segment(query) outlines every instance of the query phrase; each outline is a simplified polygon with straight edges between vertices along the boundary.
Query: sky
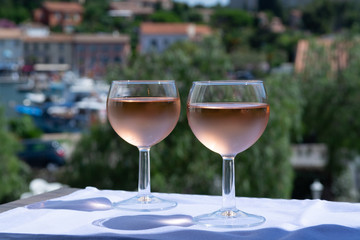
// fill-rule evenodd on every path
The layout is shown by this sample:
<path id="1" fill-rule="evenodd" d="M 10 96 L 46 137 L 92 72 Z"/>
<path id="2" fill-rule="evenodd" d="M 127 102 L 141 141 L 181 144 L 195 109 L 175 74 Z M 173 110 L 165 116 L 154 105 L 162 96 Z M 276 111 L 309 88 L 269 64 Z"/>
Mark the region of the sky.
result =
<path id="1" fill-rule="evenodd" d="M 211 6 L 215 5 L 219 3 L 222 5 L 227 5 L 229 2 L 229 0 L 175 0 L 173 1 L 180 2 L 184 2 L 191 6 L 198 4 L 201 4 L 205 6 Z"/>

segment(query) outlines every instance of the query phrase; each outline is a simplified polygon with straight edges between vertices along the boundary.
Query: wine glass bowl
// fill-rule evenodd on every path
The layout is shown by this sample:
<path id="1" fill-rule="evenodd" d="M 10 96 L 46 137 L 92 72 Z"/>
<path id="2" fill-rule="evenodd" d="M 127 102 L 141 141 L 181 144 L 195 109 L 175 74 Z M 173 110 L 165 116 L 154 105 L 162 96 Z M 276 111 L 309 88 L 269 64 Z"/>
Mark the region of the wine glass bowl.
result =
<path id="1" fill-rule="evenodd" d="M 212 81 L 194 82 L 189 94 L 187 106 L 187 116 L 190 127 L 197 139 L 204 145 L 211 150 L 221 155 L 223 159 L 223 172 L 222 185 L 223 205 L 221 209 L 213 213 L 195 217 L 195 221 L 208 226 L 229 227 L 241 227 L 254 226 L 264 222 L 265 218 L 240 211 L 236 208 L 235 189 L 235 177 L 234 159 L 237 154 L 244 151 L 250 147 L 260 138 L 266 127 L 269 117 L 270 110 L 267 101 L 266 92 L 262 81 L 253 81 Z"/>
<path id="2" fill-rule="evenodd" d="M 176 206 L 176 202 L 164 200 L 153 196 L 150 191 L 150 147 L 158 143 L 168 136 L 175 127 L 180 115 L 180 98 L 174 81 L 170 80 L 161 80 L 157 81 L 145 80 L 131 80 L 126 81 L 113 81 L 110 88 L 107 101 L 107 113 L 110 124 L 116 133 L 127 142 L 139 148 L 139 171 L 138 194 L 134 197 L 114 204 L 114 207 L 130 210 L 141 211 L 153 211 L 169 209 Z"/>

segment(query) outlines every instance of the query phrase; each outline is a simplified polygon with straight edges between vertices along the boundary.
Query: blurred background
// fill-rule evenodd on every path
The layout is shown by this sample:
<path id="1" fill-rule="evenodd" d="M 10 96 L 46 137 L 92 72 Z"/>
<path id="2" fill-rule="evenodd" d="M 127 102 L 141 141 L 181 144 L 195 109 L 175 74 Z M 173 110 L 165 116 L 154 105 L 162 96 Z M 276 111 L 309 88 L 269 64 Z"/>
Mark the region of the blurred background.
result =
<path id="1" fill-rule="evenodd" d="M 84 188 L 90 186 L 106 189 L 136 190 L 138 173 L 138 150 L 125 142 L 111 129 L 106 116 L 106 99 L 110 81 L 122 79 L 175 79 L 181 96 L 182 112 L 176 128 L 166 139 L 151 149 L 151 191 L 221 195 L 221 157 L 206 148 L 193 136 L 186 119 L 186 100 L 192 81 L 228 79 L 264 79 L 270 104 L 270 120 L 264 134 L 254 146 L 236 157 L 236 196 L 304 199 L 319 198 L 328 200 L 360 202 L 360 41 L 360 2 L 355 0 L 225 0 L 221 1 L 163 0 L 75 0 L 71 1 L 19 0 L 0 0 L 0 202 L 2 203 L 65 186 Z"/>

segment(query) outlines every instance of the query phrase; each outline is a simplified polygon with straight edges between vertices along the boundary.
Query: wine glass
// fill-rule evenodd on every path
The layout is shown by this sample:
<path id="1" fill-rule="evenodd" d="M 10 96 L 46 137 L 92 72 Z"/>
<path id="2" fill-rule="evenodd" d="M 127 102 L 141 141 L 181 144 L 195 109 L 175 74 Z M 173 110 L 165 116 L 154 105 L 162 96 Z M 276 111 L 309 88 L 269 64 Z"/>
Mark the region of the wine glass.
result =
<path id="1" fill-rule="evenodd" d="M 266 221 L 264 217 L 246 213 L 236 208 L 235 187 L 235 175 L 234 160 L 236 155 L 253 145 L 259 138 L 265 130 L 269 117 L 269 107 L 264 86 L 262 81 L 255 81 L 226 80 L 222 81 L 204 81 L 194 82 L 190 91 L 187 104 L 187 115 L 189 124 L 196 138 L 204 145 L 211 150 L 221 155 L 223 159 L 222 188 L 222 207 L 217 211 L 207 214 L 195 217 L 194 221 L 202 225 L 218 227 L 245 227 L 256 226 Z"/>
<path id="2" fill-rule="evenodd" d="M 175 207 L 178 203 L 159 198 L 152 195 L 150 189 L 150 147 L 158 143 L 168 136 L 174 128 L 179 118 L 180 112 L 180 100 L 177 88 L 173 80 L 126 80 L 122 81 L 113 81 L 110 88 L 107 100 L 107 113 L 110 124 L 115 131 L 122 139 L 139 148 L 139 172 L 138 191 L 137 195 L 129 199 L 115 203 L 113 207 L 117 208 L 138 211 L 155 211 L 169 209 Z"/>

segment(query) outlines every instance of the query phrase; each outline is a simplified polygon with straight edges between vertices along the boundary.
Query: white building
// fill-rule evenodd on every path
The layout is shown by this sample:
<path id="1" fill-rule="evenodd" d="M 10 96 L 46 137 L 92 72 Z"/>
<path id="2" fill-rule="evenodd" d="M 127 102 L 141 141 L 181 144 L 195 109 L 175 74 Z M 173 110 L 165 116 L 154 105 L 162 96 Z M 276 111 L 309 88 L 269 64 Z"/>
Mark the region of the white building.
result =
<path id="1" fill-rule="evenodd" d="M 172 44 L 178 41 L 191 40 L 195 41 L 200 39 L 207 35 L 211 35 L 211 30 L 208 26 L 202 25 L 197 25 L 189 23 L 142 23 L 140 27 L 140 53 L 146 53 L 154 51 L 157 52 L 162 52 Z"/>
<path id="2" fill-rule="evenodd" d="M 19 65 L 23 60 L 22 42 L 20 39 L 21 34 L 21 30 L 16 28 L 0 28 L 0 71 L 3 70 L 7 71 L 16 70 Z"/>

